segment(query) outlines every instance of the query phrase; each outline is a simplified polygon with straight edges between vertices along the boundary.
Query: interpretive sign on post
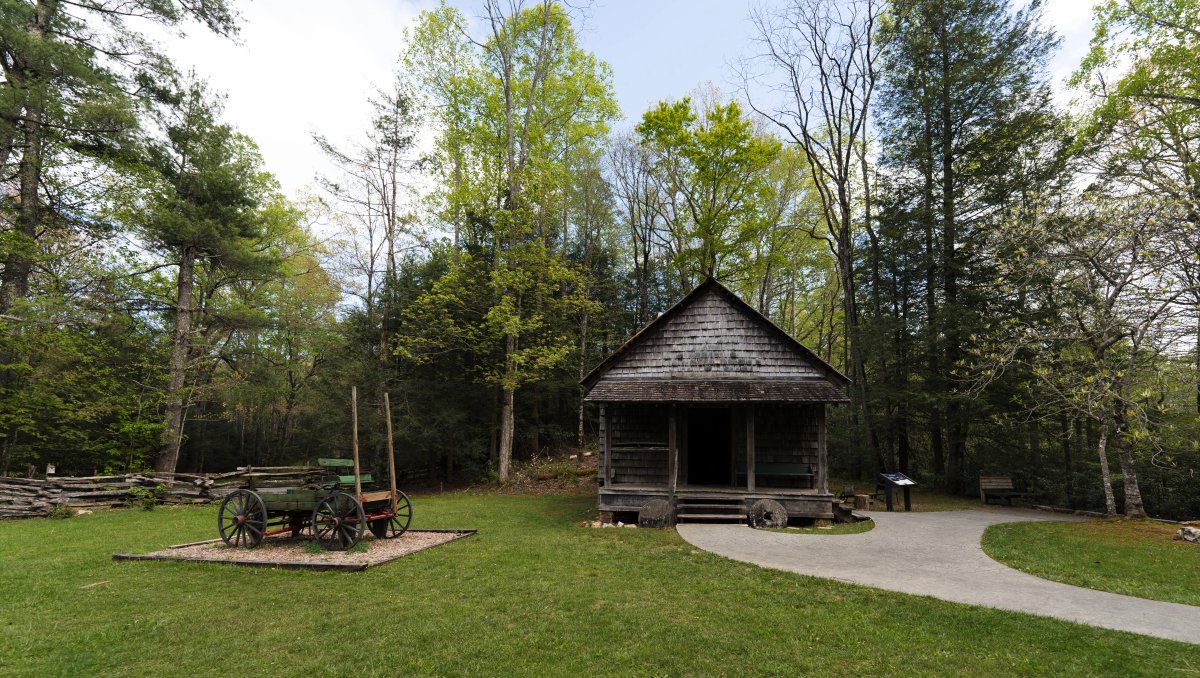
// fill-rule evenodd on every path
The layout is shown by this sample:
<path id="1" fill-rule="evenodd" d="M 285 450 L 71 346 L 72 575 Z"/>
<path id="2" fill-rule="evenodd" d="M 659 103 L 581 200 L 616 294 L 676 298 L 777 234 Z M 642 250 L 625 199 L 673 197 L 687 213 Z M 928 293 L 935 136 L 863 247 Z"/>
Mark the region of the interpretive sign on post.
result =
<path id="1" fill-rule="evenodd" d="M 893 472 L 891 473 L 880 473 L 877 488 L 883 490 L 885 494 L 886 507 L 889 512 L 894 511 L 893 494 L 895 489 L 903 489 L 904 507 L 904 511 L 911 511 L 911 503 L 910 488 L 917 483 L 900 472 Z"/>

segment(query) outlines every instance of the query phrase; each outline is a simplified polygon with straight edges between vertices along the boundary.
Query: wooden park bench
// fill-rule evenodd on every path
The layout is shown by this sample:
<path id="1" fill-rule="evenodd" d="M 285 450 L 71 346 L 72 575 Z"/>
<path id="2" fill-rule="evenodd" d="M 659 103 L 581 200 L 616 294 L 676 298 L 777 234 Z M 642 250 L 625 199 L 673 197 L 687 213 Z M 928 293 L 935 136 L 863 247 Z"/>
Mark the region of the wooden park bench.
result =
<path id="1" fill-rule="evenodd" d="M 1027 493 L 1016 490 L 1011 477 L 998 475 L 991 476 L 980 475 L 980 499 L 986 505 L 992 498 L 1004 501 L 1006 505 L 1012 505 L 1013 497 L 1023 497 Z"/>
<path id="2" fill-rule="evenodd" d="M 757 462 L 754 467 L 756 479 L 765 477 L 810 480 L 814 477 L 811 464 L 803 463 Z M 743 461 L 738 463 L 736 469 L 739 483 L 744 482 L 747 472 L 747 464 Z"/>

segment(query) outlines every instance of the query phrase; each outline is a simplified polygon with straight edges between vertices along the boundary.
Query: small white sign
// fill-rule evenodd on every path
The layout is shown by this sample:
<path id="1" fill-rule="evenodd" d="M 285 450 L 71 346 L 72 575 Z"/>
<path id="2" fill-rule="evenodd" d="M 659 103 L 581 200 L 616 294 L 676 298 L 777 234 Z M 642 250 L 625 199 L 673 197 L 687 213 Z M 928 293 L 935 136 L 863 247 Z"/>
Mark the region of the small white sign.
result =
<path id="1" fill-rule="evenodd" d="M 51 475 L 55 474 L 56 468 L 54 464 L 47 464 L 46 469 L 46 474 Z"/>

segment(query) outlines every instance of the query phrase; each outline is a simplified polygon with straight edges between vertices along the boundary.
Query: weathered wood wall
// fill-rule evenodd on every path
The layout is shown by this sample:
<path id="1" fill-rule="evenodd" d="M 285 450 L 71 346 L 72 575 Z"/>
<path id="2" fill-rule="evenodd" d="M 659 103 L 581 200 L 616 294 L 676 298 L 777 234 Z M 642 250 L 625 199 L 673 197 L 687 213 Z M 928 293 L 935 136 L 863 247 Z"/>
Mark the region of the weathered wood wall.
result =
<path id="1" fill-rule="evenodd" d="M 809 464 L 815 476 L 811 479 L 758 476 L 756 485 L 760 487 L 795 488 L 816 488 L 822 476 L 820 405 L 758 404 L 750 408 L 741 405 L 728 408 L 691 408 L 677 405 L 680 454 L 679 482 L 686 485 L 688 477 L 687 418 L 698 416 L 722 416 L 731 418 L 732 445 L 731 478 L 737 479 L 734 469 L 747 463 L 747 412 L 754 411 L 755 463 Z M 644 404 L 620 405 L 607 404 L 603 424 L 600 478 L 611 478 L 612 484 L 665 485 L 669 482 L 668 419 L 670 405 Z M 605 457 L 611 458 L 612 476 L 606 476 Z M 611 446 L 606 456 L 603 446 Z"/>
<path id="2" fill-rule="evenodd" d="M 668 481 L 669 458 L 668 451 L 668 406 L 635 404 L 631 405 L 607 405 L 606 439 L 612 444 L 608 454 L 612 464 L 612 483 L 665 485 Z"/>
<path id="3" fill-rule="evenodd" d="M 755 407 L 756 463 L 775 463 L 810 464 L 815 475 L 822 461 L 820 457 L 820 431 L 819 406 L 760 404 Z M 759 487 L 814 487 L 815 479 L 805 480 L 795 479 L 789 482 L 778 478 L 761 477 L 756 480 Z"/>

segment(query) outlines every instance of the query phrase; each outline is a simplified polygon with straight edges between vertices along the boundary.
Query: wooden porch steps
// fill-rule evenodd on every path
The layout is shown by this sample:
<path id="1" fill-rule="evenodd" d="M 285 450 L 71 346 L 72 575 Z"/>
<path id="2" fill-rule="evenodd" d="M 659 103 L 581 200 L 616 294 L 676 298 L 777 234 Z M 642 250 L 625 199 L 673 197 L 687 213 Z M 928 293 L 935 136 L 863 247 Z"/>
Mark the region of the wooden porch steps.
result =
<path id="1" fill-rule="evenodd" d="M 731 508 L 741 509 L 742 507 L 740 502 L 732 505 L 729 503 L 694 503 L 683 500 L 677 502 L 680 508 L 686 507 L 688 509 L 718 509 L 727 510 Z"/>
<path id="2" fill-rule="evenodd" d="M 726 513 L 715 513 L 711 514 L 693 513 L 681 513 L 676 515 L 677 521 L 697 520 L 695 521 L 717 521 L 742 522 L 746 521 L 747 515 L 743 513 L 736 514 Z"/>
<path id="3" fill-rule="evenodd" d="M 676 502 L 676 522 L 724 522 L 745 523 L 748 516 L 742 500 L 734 498 L 726 499 L 706 497 L 691 499 L 679 498 Z"/>

